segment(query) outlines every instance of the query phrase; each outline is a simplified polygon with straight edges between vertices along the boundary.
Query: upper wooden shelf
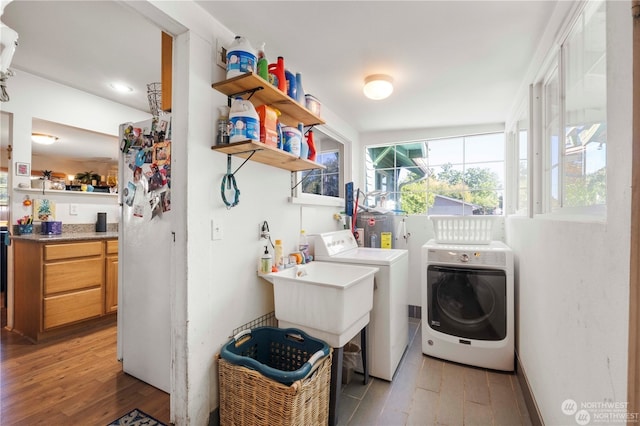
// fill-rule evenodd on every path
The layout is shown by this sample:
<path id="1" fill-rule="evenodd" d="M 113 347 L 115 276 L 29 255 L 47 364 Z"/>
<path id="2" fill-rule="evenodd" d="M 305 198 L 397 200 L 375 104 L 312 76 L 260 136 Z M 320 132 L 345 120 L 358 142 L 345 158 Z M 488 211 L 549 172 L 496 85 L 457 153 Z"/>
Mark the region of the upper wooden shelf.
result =
<path id="1" fill-rule="evenodd" d="M 230 97 L 236 96 L 241 96 L 245 99 L 250 99 L 253 104 L 257 106 L 265 104 L 279 110 L 282 113 L 278 120 L 285 125 L 296 127 L 300 121 L 305 126 L 321 125 L 325 123 L 322 119 L 281 91 L 254 73 L 247 73 L 211 85 L 214 89 Z"/>
<path id="2" fill-rule="evenodd" d="M 251 157 L 251 160 L 294 172 L 315 169 L 324 169 L 324 166 L 309 160 L 302 159 L 280 149 L 269 146 L 262 143 L 249 140 L 227 144 L 212 146 L 212 150 L 220 151 L 220 152 L 245 158 Z"/>

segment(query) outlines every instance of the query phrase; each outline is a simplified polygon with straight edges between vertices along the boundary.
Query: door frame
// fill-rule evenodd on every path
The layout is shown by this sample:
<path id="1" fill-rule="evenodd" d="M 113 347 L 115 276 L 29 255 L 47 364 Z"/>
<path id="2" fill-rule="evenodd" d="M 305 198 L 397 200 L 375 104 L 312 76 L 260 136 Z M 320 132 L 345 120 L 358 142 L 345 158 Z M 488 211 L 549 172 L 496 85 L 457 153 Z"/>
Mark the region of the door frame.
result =
<path id="1" fill-rule="evenodd" d="M 640 117 L 640 0 L 633 0 L 631 10 L 633 22 L 632 50 L 633 54 L 632 97 L 632 170 L 630 260 L 629 325 L 628 376 L 627 398 L 628 402 L 627 413 L 640 413 L 640 272 Z M 629 419 L 627 425 L 635 424 L 635 420 Z"/>

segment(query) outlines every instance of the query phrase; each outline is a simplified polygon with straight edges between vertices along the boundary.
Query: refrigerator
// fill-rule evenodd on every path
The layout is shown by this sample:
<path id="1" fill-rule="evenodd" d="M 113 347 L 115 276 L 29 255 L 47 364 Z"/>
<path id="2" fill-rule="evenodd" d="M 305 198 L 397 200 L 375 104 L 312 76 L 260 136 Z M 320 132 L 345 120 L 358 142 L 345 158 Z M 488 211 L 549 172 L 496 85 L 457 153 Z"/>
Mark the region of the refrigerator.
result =
<path id="1" fill-rule="evenodd" d="M 119 236 L 118 329 L 118 353 L 124 372 L 166 392 L 170 392 L 171 362 L 171 334 L 170 287 L 174 274 L 172 263 L 174 244 L 171 223 L 171 115 L 163 115 L 147 121 L 121 124 L 120 129 L 120 153 L 118 189 L 121 208 Z"/>

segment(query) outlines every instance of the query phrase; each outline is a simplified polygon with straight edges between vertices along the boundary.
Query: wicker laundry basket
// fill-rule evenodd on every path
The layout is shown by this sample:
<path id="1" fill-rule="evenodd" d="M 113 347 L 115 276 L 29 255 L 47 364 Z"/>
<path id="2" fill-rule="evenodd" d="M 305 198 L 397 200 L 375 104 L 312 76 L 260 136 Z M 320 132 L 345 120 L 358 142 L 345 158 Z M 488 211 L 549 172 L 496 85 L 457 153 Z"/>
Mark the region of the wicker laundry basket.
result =
<path id="1" fill-rule="evenodd" d="M 253 335 L 248 341 L 235 338 L 224 347 L 218 359 L 220 404 L 220 426 L 235 425 L 268 426 L 281 425 L 324 425 L 328 424 L 331 374 L 331 349 L 323 342 L 308 336 L 301 331 L 294 329 L 278 329 L 267 327 L 252 330 Z M 310 344 L 321 344 L 326 355 L 318 357 L 314 347 L 309 353 Z M 312 364 L 310 370 L 289 384 L 289 377 L 295 377 L 305 369 L 299 367 L 301 362 L 307 367 Z M 231 361 L 224 358 L 229 357 L 229 349 L 247 354 Z M 288 347 L 286 337 L 292 333 L 303 338 L 303 342 L 293 341 Z M 269 365 L 276 362 L 283 373 L 279 380 L 277 375 Z M 265 352 L 270 352 L 272 361 L 263 358 Z M 270 371 L 271 378 L 263 374 L 265 369 Z M 262 359 L 257 368 L 255 363 L 258 359 Z"/>

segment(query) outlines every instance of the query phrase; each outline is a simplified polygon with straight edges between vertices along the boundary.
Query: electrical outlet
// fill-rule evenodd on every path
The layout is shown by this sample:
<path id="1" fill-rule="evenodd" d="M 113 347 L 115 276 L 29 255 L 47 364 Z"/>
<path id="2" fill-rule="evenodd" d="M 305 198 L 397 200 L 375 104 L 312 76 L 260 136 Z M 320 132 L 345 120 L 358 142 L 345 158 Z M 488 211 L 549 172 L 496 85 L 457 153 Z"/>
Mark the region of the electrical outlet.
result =
<path id="1" fill-rule="evenodd" d="M 223 238 L 223 231 L 222 224 L 214 219 L 211 219 L 211 237 L 212 241 L 222 240 Z"/>
<path id="2" fill-rule="evenodd" d="M 262 221 L 264 222 L 259 223 L 259 240 L 265 239 L 269 239 L 269 235 L 268 226 L 266 223 L 266 221 Z"/>
<path id="3" fill-rule="evenodd" d="M 69 207 L 69 215 L 78 215 L 78 205 L 76 204 L 70 204 Z"/>
<path id="4" fill-rule="evenodd" d="M 227 50 L 223 45 L 219 38 L 216 41 L 216 64 L 220 67 L 226 70 L 227 64 L 227 59 L 226 58 L 227 54 Z"/>

